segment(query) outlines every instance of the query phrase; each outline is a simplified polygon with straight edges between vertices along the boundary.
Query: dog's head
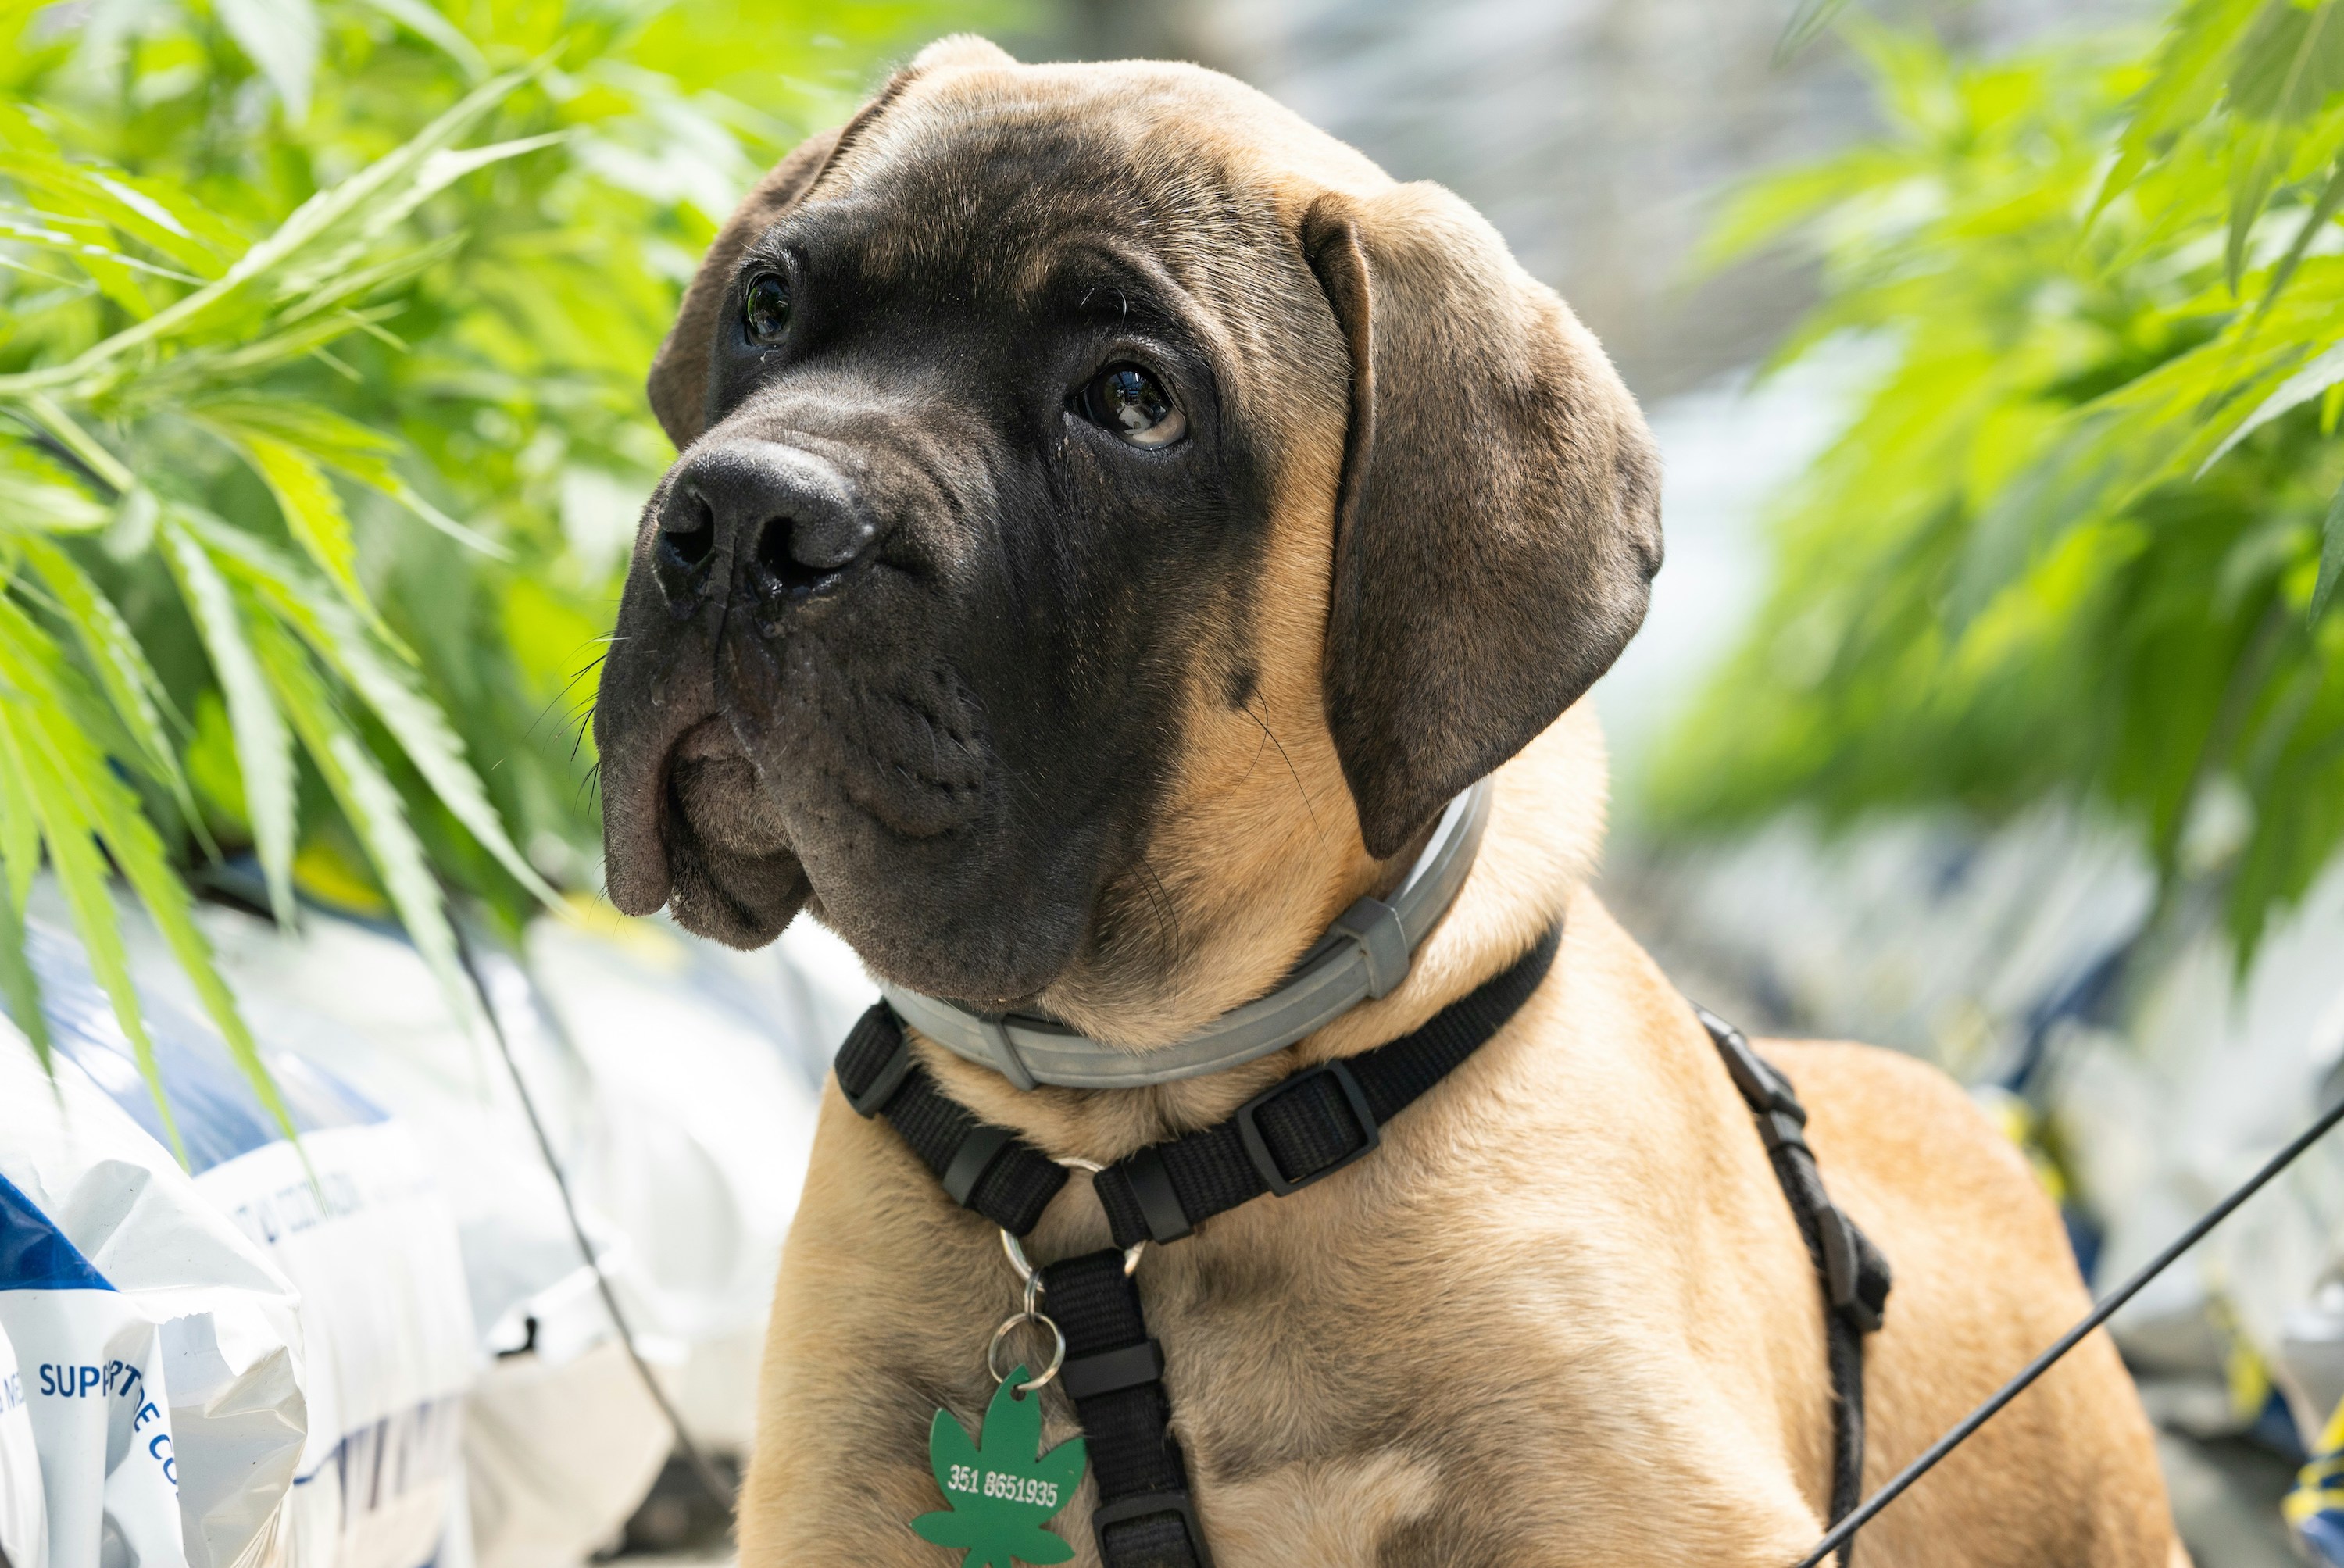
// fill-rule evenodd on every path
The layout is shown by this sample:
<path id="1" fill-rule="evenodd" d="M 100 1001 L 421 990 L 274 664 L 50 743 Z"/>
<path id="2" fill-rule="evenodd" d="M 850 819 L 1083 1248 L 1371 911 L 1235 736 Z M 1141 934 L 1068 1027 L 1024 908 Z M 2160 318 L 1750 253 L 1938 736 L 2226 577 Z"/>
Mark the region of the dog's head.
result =
<path id="1" fill-rule="evenodd" d="M 742 946 L 766 942 L 807 905 L 890 980 L 980 1006 L 1040 1005 L 1109 1035 L 1167 1037 L 1272 981 L 1336 911 L 1420 841 L 1447 799 L 1547 728 L 1606 669 L 1640 622 L 1661 553 L 1655 455 L 1634 405 L 1594 340 L 1470 208 L 1437 186 L 1402 185 L 1253 91 L 1211 72 L 1171 65 L 1020 66 L 989 45 L 958 38 L 924 53 L 843 129 L 804 143 L 756 187 L 712 244 L 649 380 L 653 409 L 682 452 L 647 507 L 596 707 L 611 899 Z"/>

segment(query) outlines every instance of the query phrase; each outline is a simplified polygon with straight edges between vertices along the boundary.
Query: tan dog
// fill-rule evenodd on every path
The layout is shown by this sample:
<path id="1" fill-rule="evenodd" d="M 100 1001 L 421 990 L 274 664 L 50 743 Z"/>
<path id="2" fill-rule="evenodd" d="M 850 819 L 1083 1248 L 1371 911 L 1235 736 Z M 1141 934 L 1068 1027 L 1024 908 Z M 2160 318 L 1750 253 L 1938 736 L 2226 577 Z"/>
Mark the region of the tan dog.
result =
<path id="1" fill-rule="evenodd" d="M 1394 885 L 1450 794 L 1495 769 L 1494 814 L 1470 879 L 1398 989 L 1266 1060 L 1153 1089 L 1024 1091 L 923 1041 L 919 1058 L 954 1098 L 1051 1154 L 1104 1161 L 1217 1119 L 1295 1067 L 1394 1039 L 1511 963 L 1559 918 L 1563 945 L 1541 988 L 1477 1055 L 1390 1124 L 1376 1154 L 1288 1199 L 1257 1200 L 1145 1257 L 1137 1275 L 1218 1564 L 1791 1564 L 1822 1533 L 1833 1418 L 1816 1277 L 1745 1108 L 1689 1007 L 1585 887 L 1601 836 L 1606 764 L 1585 691 L 1636 627 L 1659 556 L 1656 460 L 1634 406 L 1591 337 L 1453 196 L 1402 185 L 1239 84 L 1185 66 L 1021 66 L 976 40 L 924 53 L 842 133 L 812 140 L 768 177 L 716 240 L 652 379 L 654 406 L 684 453 L 650 507 L 599 706 L 612 897 L 746 946 L 813 909 L 891 982 L 985 1007 L 1045 1013 L 1142 1055 L 1269 989 L 1354 898 Z M 745 1564 L 950 1563 L 905 1524 L 938 1504 L 925 1434 L 939 1404 L 973 1423 L 992 1392 L 985 1340 L 1018 1298 L 992 1228 L 954 1204 L 885 1124 L 858 1118 L 832 1088 L 781 1274 L 739 1534 Z M 2019 1158 L 1941 1074 L 1865 1047 L 1767 1043 L 1806 1101 L 1824 1180 L 1896 1270 L 1886 1329 L 1868 1342 L 1869 1486 L 1880 1483 L 2086 1308 L 2058 1222 Z M 2095 1339 L 1998 1418 L 1861 1538 L 1868 1565 L 2179 1563 L 2147 1423 L 2112 1348 Z M 1078 1177 L 1027 1242 L 1044 1259 L 1106 1245 L 1105 1220 Z M 1092 1565 L 1089 1484 L 1055 1525 Z M 1074 1435 L 1070 1407 L 1048 1390 L 1045 1442 Z"/>

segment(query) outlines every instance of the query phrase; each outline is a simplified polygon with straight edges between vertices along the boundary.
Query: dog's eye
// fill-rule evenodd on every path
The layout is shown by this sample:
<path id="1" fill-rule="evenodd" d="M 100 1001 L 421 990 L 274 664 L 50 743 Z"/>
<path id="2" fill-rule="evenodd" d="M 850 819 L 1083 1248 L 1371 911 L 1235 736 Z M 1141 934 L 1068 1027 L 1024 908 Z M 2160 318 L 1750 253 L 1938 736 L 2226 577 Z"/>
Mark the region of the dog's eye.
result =
<path id="1" fill-rule="evenodd" d="M 743 298 L 743 324 L 750 341 L 767 348 L 779 343 L 786 334 L 792 317 L 792 302 L 787 282 L 776 273 L 761 273 L 749 281 Z"/>
<path id="2" fill-rule="evenodd" d="M 1186 418 L 1157 378 L 1137 365 L 1118 364 L 1101 372 L 1079 394 L 1080 410 L 1088 420 L 1137 447 L 1157 448 L 1170 444 L 1186 432 Z"/>

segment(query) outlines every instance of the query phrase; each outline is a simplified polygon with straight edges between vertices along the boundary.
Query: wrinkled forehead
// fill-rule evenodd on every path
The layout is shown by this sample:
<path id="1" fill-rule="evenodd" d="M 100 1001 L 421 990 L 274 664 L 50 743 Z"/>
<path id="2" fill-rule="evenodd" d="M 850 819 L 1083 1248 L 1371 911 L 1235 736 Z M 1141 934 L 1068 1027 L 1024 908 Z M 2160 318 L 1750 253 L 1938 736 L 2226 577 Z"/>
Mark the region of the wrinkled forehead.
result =
<path id="1" fill-rule="evenodd" d="M 1167 291 L 1221 321 L 1259 319 L 1271 298 L 1308 281 L 1291 236 L 1296 218 L 1290 141 L 1322 137 L 1265 98 L 1206 74 L 1171 69 L 1018 67 L 919 80 L 874 115 L 834 161 L 778 238 L 851 250 L 864 275 L 934 288 L 966 288 L 975 299 L 1034 301 L 1086 278 L 1136 297 L 1135 304 Z M 1329 142 L 1339 155 L 1380 179 L 1356 154 Z"/>

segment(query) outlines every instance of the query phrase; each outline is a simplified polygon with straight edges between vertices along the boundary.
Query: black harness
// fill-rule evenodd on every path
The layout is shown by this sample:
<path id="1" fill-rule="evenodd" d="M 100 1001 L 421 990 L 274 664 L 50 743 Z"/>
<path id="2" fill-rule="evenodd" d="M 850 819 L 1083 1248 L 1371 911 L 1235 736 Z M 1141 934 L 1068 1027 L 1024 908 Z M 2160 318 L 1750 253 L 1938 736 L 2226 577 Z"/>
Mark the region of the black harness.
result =
<path id="1" fill-rule="evenodd" d="M 1093 1185 L 1108 1219 L 1116 1246 L 1042 1268 L 1042 1290 L 1066 1345 L 1059 1376 L 1083 1428 L 1098 1496 L 1092 1521 L 1105 1568 L 1212 1568 L 1182 1452 L 1172 1432 L 1162 1346 L 1148 1335 L 1126 1249 L 1186 1238 L 1201 1222 L 1266 1193 L 1284 1197 L 1369 1154 L 1380 1143 L 1380 1128 L 1495 1035 L 1545 979 L 1560 945 L 1558 926 L 1521 959 L 1409 1034 L 1358 1055 L 1303 1069 L 1273 1085 L 1221 1124 L 1140 1149 L 1096 1172 Z M 1829 1199 L 1802 1129 L 1806 1117 L 1784 1076 L 1760 1058 L 1737 1030 L 1702 1010 L 1700 1016 L 1756 1122 L 1824 1287 L 1835 1421 L 1831 1516 L 1835 1523 L 1859 1501 L 1864 1448 L 1863 1335 L 1879 1328 L 1891 1279 L 1885 1259 Z M 954 1199 L 1017 1238 L 1027 1234 L 1068 1178 L 1066 1169 L 1007 1130 L 984 1122 L 940 1091 L 914 1057 L 903 1027 L 883 1002 L 860 1019 L 835 1057 L 836 1077 L 850 1104 L 864 1117 L 884 1116 Z"/>

